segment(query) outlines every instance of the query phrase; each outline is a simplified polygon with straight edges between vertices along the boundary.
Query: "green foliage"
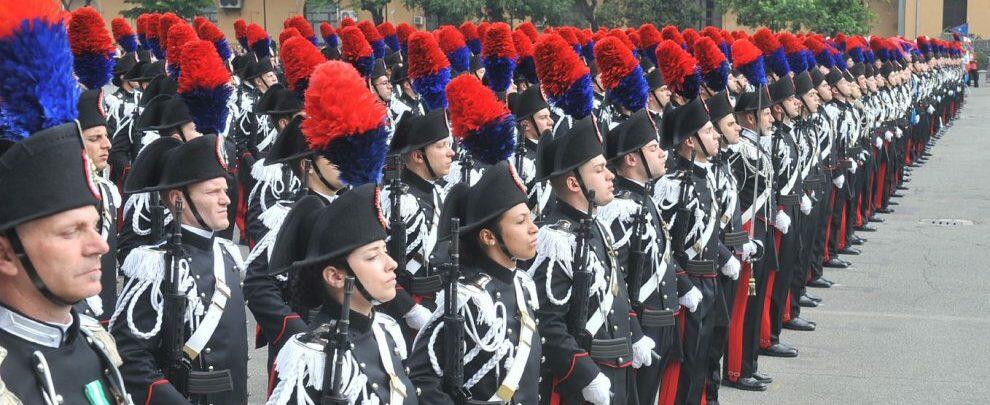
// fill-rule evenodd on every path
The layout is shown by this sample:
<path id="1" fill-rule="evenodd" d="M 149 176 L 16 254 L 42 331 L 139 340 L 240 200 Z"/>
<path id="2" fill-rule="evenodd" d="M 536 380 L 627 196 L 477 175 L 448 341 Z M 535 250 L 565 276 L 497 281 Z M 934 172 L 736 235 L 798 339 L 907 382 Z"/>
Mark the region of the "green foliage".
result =
<path id="1" fill-rule="evenodd" d="M 810 30 L 827 34 L 842 32 L 849 34 L 864 34 L 868 32 L 871 23 L 876 16 L 863 0 L 721 0 L 722 6 L 735 13 L 740 24 L 751 27 L 759 27 L 764 26 L 776 31 L 787 29 L 795 31 L 800 30 Z"/>
<path id="2" fill-rule="evenodd" d="M 383 8 L 389 3 L 389 0 L 353 0 L 352 5 L 362 10 L 367 11 L 371 14 L 373 20 L 376 25 L 381 24 L 384 20 Z"/>
<path id="3" fill-rule="evenodd" d="M 573 0 L 403 0 L 406 7 L 422 9 L 428 18 L 435 21 L 439 25 L 458 25 L 466 20 L 509 21 L 509 19 L 518 20 L 529 18 L 536 22 L 543 22 L 554 23 L 560 21 L 567 13 Z M 362 1 L 385 1 L 383 0 L 358 0 Z"/>
<path id="4" fill-rule="evenodd" d="M 202 8 L 215 7 L 214 0 L 124 0 L 125 5 L 134 3 L 134 7 L 121 12 L 122 15 L 129 18 L 135 18 L 141 14 L 146 13 L 157 13 L 172 12 L 183 18 L 190 19 L 202 13 Z"/>

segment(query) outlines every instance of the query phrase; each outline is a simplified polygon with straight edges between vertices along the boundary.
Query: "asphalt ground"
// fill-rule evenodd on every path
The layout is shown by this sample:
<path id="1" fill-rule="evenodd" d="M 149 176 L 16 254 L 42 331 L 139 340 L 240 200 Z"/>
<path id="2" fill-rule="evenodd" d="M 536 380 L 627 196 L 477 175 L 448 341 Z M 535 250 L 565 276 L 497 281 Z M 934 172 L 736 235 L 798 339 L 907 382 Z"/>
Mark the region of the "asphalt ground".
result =
<path id="1" fill-rule="evenodd" d="M 760 357 L 759 370 L 775 378 L 768 392 L 755 393 L 722 387 L 720 397 L 721 404 L 968 404 L 985 403 L 990 396 L 990 270 L 990 182 L 987 174 L 990 128 L 983 117 L 990 116 L 990 90 L 971 88 L 960 117 L 932 149 L 932 157 L 922 166 L 915 169 L 894 213 L 881 216 L 886 222 L 874 225 L 879 231 L 860 235 L 868 239 L 861 256 L 844 256 L 855 264 L 847 269 L 826 269 L 826 277 L 838 283 L 830 289 L 809 289 L 825 301 L 819 308 L 804 308 L 802 316 L 819 324 L 815 332 L 784 331 L 781 340 L 800 349 L 799 357 L 791 359 Z M 266 349 L 251 350 L 249 368 L 251 403 L 263 403 L 267 384 Z M 934 225 L 930 221 L 941 219 L 972 220 L 972 225 Z M 248 332 L 253 346 L 254 320 L 249 314 Z"/>

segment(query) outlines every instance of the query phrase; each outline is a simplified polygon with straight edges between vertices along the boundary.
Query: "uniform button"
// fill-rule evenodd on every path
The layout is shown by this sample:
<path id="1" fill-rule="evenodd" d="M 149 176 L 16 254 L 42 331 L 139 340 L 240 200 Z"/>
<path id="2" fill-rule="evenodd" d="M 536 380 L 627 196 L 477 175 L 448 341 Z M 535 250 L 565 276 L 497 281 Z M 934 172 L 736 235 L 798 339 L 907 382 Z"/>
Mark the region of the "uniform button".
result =
<path id="1" fill-rule="evenodd" d="M 666 282 L 665 281 L 661 281 L 661 286 L 665 286 L 666 284 Z"/>
<path id="2" fill-rule="evenodd" d="M 421 395 L 421 390 L 418 386 L 416 389 L 417 396 Z"/>
<path id="3" fill-rule="evenodd" d="M 664 299 L 668 299 L 668 295 L 666 294 L 664 294 L 663 297 Z"/>
<path id="4" fill-rule="evenodd" d="M 623 362 L 623 358 L 622 357 L 618 357 L 617 360 L 620 364 L 621 363 Z"/>
<path id="5" fill-rule="evenodd" d="M 501 298 L 501 293 L 497 291 L 496 292 L 495 296 L 497 300 L 498 299 Z"/>
<path id="6" fill-rule="evenodd" d="M 214 371 L 214 366 L 209 366 L 208 369 L 208 371 Z"/>
<path id="7" fill-rule="evenodd" d="M 378 388 L 378 384 L 376 383 L 372 383 L 372 387 L 373 389 L 377 389 Z"/>
<path id="8" fill-rule="evenodd" d="M 618 330 L 618 326 L 617 325 L 613 325 L 613 330 Z"/>
<path id="9" fill-rule="evenodd" d="M 359 364 L 362 369 L 366 368 L 366 363 L 363 363 L 363 362 Z"/>
<path id="10" fill-rule="evenodd" d="M 200 293 L 200 295 L 202 298 L 206 298 L 206 293 L 204 292 L 202 293 Z"/>
<path id="11" fill-rule="evenodd" d="M 207 348 L 203 351 L 208 354 L 212 352 L 212 349 L 208 347 L 209 348 Z"/>
<path id="12" fill-rule="evenodd" d="M 198 280 L 200 279 L 200 275 L 195 275 L 194 278 Z"/>

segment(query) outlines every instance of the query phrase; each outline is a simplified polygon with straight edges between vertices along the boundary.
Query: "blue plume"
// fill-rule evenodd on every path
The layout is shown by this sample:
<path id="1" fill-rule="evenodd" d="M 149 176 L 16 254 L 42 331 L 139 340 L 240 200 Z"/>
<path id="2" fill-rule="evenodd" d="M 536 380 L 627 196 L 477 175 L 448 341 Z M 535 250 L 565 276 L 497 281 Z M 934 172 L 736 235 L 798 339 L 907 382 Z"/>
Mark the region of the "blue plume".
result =
<path id="1" fill-rule="evenodd" d="M 781 78 L 786 76 L 791 70 L 786 56 L 783 47 L 780 47 L 769 55 L 766 55 L 766 62 L 769 66 L 772 72 Z"/>
<path id="2" fill-rule="evenodd" d="M 470 50 L 472 54 L 476 55 L 480 55 L 482 52 L 482 45 L 480 39 L 471 39 L 466 41 L 466 45 Z"/>
<path id="3" fill-rule="evenodd" d="M 656 57 L 656 49 L 657 45 L 652 45 L 644 49 L 645 55 L 650 62 L 655 66 L 659 66 L 658 65 Z"/>
<path id="4" fill-rule="evenodd" d="M 73 69 L 80 83 L 88 89 L 98 89 L 107 84 L 112 77 L 112 72 L 116 62 L 110 54 L 83 53 L 85 54 L 75 55 L 73 61 Z"/>
<path id="5" fill-rule="evenodd" d="M 505 92 L 511 85 L 516 63 L 512 58 L 496 57 L 484 58 L 484 65 L 486 69 L 485 77 L 488 82 L 488 87 L 495 92 Z"/>
<path id="6" fill-rule="evenodd" d="M 863 56 L 864 54 L 864 61 L 871 64 L 876 61 L 875 60 L 875 54 L 871 51 L 864 51 Z"/>
<path id="7" fill-rule="evenodd" d="M 384 41 L 387 46 L 394 52 L 400 50 L 400 45 L 398 39 L 396 35 L 389 35 L 384 37 Z"/>
<path id="8" fill-rule="evenodd" d="M 846 59 L 843 54 L 837 53 L 832 55 L 832 56 L 834 62 L 834 66 L 840 70 L 844 71 L 848 69 L 848 65 Z"/>
<path id="9" fill-rule="evenodd" d="M 636 111 L 641 109 L 646 105 L 648 90 L 648 85 L 641 67 L 637 65 L 629 74 L 620 81 L 616 87 L 608 92 L 607 96 L 610 101 L 619 105 L 631 111 Z"/>
<path id="10" fill-rule="evenodd" d="M 688 99 L 692 99 L 697 98 L 700 93 L 700 88 L 702 80 L 699 67 L 695 66 L 693 73 L 685 76 L 682 86 L 678 93 Z"/>
<path id="11" fill-rule="evenodd" d="M 352 186 L 358 186 L 363 184 L 379 182 L 382 172 L 388 147 L 387 141 L 388 135 L 384 125 L 362 134 L 341 137 L 328 144 L 326 149 L 321 152 L 322 156 L 337 166 L 340 172 L 340 177 L 343 182 Z"/>
<path id="12" fill-rule="evenodd" d="M 582 119 L 591 113 L 593 105 L 593 92 L 591 83 L 590 73 L 584 75 L 572 84 L 567 91 L 558 96 L 548 96 L 548 101 L 556 107 L 561 109 L 566 114 L 575 119 Z"/>
<path id="13" fill-rule="evenodd" d="M 486 164 L 493 165 L 510 157 L 515 149 L 516 140 L 515 131 L 516 120 L 512 114 L 507 114 L 498 119 L 482 126 L 476 131 L 461 140 L 462 144 L 470 153 L 472 157 Z"/>
<path id="14" fill-rule="evenodd" d="M 374 63 L 374 59 L 370 57 L 362 57 L 352 63 L 354 67 L 363 78 L 368 78 L 373 71 Z"/>
<path id="15" fill-rule="evenodd" d="M 447 108 L 447 103 L 445 91 L 447 85 L 450 81 L 450 68 L 443 68 L 435 74 L 417 78 L 412 82 L 413 90 L 421 96 L 425 105 L 428 110 L 434 110 L 442 108 Z"/>
<path id="16" fill-rule="evenodd" d="M 240 45 L 242 49 L 247 50 L 249 49 L 248 42 L 246 37 L 239 37 L 241 38 L 237 38 L 237 40 Z"/>
<path id="17" fill-rule="evenodd" d="M 316 36 L 311 36 L 306 38 L 309 41 L 315 46 L 318 48 L 319 48 L 319 41 Z"/>
<path id="18" fill-rule="evenodd" d="M 138 40 L 142 48 L 146 50 L 150 50 L 150 46 L 146 37 L 144 34 L 138 34 Z"/>
<path id="19" fill-rule="evenodd" d="M 803 52 L 795 52 L 786 55 L 787 60 L 788 64 L 795 73 L 795 74 L 800 73 L 806 71 L 808 67 Z"/>
<path id="20" fill-rule="evenodd" d="M 339 40 L 338 36 L 334 34 L 334 35 L 329 36 L 323 38 L 325 43 L 326 47 L 336 49 L 340 48 L 339 47 Z"/>
<path id="21" fill-rule="evenodd" d="M 764 60 L 762 56 L 760 56 L 753 62 L 749 64 L 739 66 L 737 70 L 741 71 L 746 78 L 748 82 L 757 88 L 767 85 L 767 80 L 765 71 Z"/>
<path id="22" fill-rule="evenodd" d="M 18 101 L 3 104 L 4 114 L 14 140 L 20 140 L 35 132 L 74 120 L 78 116 L 77 103 L 80 91 L 72 72 L 73 58 L 71 54 L 65 25 L 61 22 L 53 24 L 38 18 L 22 21 L 19 27 L 13 30 L 14 34 L 0 39 L 0 99 Z"/>
<path id="23" fill-rule="evenodd" d="M 594 41 L 590 41 L 579 48 L 580 50 L 579 54 L 583 56 L 586 60 L 590 61 L 594 61 Z M 634 54 L 637 51 L 633 50 Z"/>
<path id="24" fill-rule="evenodd" d="M 801 52 L 809 71 L 814 68 L 815 68 L 817 64 L 817 60 L 813 54 L 810 50 L 802 50 Z"/>
<path id="25" fill-rule="evenodd" d="M 833 58 L 828 50 L 824 50 L 816 55 L 815 56 L 817 63 L 828 68 L 835 66 L 835 63 Z"/>
<path id="26" fill-rule="evenodd" d="M 861 48 L 851 48 L 848 52 L 850 57 L 853 61 L 857 63 L 861 63 L 864 61 L 864 57 L 863 52 Z"/>
<path id="27" fill-rule="evenodd" d="M 271 56 L 271 38 L 265 38 L 254 43 L 251 49 L 256 55 L 259 59 L 265 57 Z"/>
<path id="28" fill-rule="evenodd" d="M 147 43 L 148 41 L 149 49 L 156 58 L 156 59 L 161 60 L 165 58 L 164 51 L 159 40 L 156 38 L 148 38 Z"/>
<path id="29" fill-rule="evenodd" d="M 881 48 L 876 52 L 876 56 L 880 58 L 883 61 L 887 61 L 891 59 L 891 57 L 890 53 L 887 49 L 883 49 Z"/>
<path id="30" fill-rule="evenodd" d="M 137 39 L 135 35 L 127 35 L 117 40 L 118 44 L 120 45 L 124 52 L 133 52 L 137 51 L 138 45 Z"/>
<path id="31" fill-rule="evenodd" d="M 377 40 L 371 42 L 371 46 L 373 50 L 373 54 L 374 58 L 379 59 L 385 57 L 385 44 L 383 40 Z"/>
<path id="32" fill-rule="evenodd" d="M 227 42 L 223 39 L 219 39 L 213 43 L 216 50 L 221 59 L 221 60 L 225 62 L 229 60 L 231 55 L 231 51 Z"/>
<path id="33" fill-rule="evenodd" d="M 233 89 L 227 85 L 223 85 L 215 88 L 197 88 L 187 92 L 180 94 L 193 117 L 193 121 L 198 132 L 205 134 L 219 134 L 223 132 L 225 128 L 228 111 L 227 103 L 232 93 Z"/>
<path id="34" fill-rule="evenodd" d="M 451 69 L 455 76 L 460 73 L 469 71 L 470 67 L 470 52 L 467 47 L 462 47 L 446 54 L 451 66 Z"/>
<path id="35" fill-rule="evenodd" d="M 722 61 L 717 68 L 702 76 L 706 86 L 716 92 L 724 90 L 727 86 L 727 81 L 729 70 L 728 62 Z"/>
<path id="36" fill-rule="evenodd" d="M 726 60 L 730 62 L 731 64 L 732 60 L 731 49 L 728 43 L 723 41 L 719 45 L 718 43 L 719 48 L 726 58 Z"/>
<path id="37" fill-rule="evenodd" d="M 535 62 L 532 57 L 527 57 L 522 59 L 519 63 L 516 68 L 518 70 L 526 77 L 527 81 L 531 84 L 538 84 L 538 77 L 536 73 Z"/>

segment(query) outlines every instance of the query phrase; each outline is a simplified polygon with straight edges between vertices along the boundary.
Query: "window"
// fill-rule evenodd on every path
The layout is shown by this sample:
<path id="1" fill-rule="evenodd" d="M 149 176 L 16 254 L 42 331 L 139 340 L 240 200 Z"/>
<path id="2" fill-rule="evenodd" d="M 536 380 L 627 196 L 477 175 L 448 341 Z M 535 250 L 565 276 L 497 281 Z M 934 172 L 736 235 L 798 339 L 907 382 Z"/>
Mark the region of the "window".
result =
<path id="1" fill-rule="evenodd" d="M 319 32 L 319 24 L 325 21 L 327 22 L 336 27 L 339 23 L 338 13 L 339 9 L 335 2 L 324 2 L 327 4 L 314 4 L 312 2 L 306 1 L 304 8 L 304 17 L 314 25 L 314 32 Z"/>

